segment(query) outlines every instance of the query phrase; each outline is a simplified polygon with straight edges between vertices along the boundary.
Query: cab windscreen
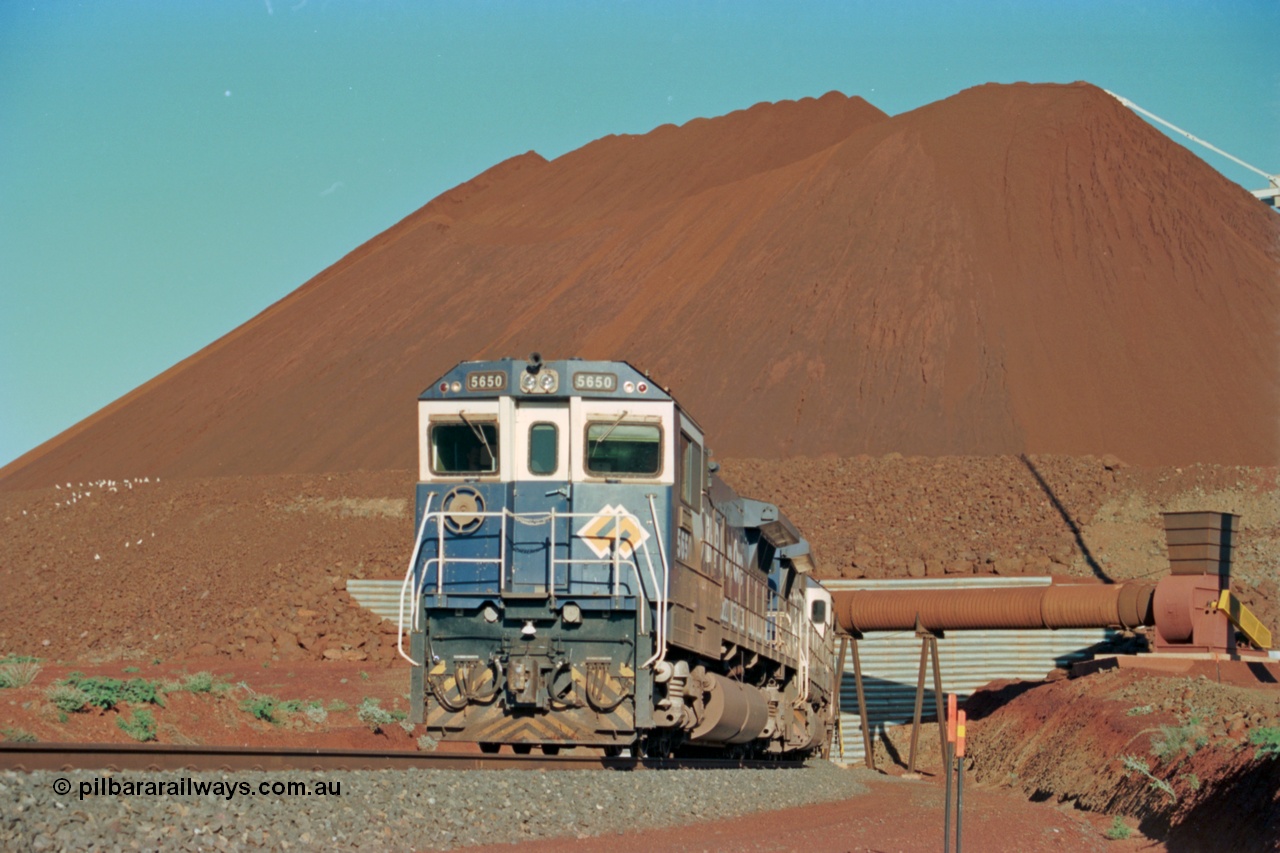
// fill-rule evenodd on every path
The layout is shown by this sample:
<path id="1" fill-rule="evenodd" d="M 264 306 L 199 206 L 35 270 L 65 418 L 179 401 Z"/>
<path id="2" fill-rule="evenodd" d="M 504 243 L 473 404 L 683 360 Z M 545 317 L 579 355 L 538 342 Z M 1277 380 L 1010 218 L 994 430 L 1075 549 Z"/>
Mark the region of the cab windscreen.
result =
<path id="1" fill-rule="evenodd" d="M 589 423 L 587 429 L 586 466 L 588 473 L 604 476 L 654 476 L 661 470 L 661 431 L 659 426 L 648 424 L 606 423 Z"/>

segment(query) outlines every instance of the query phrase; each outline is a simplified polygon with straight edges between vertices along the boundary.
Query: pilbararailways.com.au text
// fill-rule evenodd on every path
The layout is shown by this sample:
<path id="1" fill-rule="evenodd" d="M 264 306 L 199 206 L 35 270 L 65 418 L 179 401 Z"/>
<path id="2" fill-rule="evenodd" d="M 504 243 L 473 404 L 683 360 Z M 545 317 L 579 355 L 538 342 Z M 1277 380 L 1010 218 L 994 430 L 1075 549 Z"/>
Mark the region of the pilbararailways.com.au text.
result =
<path id="1" fill-rule="evenodd" d="M 341 780 L 331 778 L 308 781 L 264 781 L 255 784 L 247 781 L 205 780 L 182 777 L 170 780 L 123 780 L 112 777 L 96 777 L 91 780 L 79 780 L 78 785 L 79 799 L 102 796 L 118 797 L 191 796 L 215 795 L 229 801 L 238 796 L 342 796 Z M 71 792 L 71 783 L 64 776 L 54 781 L 54 791 L 62 796 Z"/>

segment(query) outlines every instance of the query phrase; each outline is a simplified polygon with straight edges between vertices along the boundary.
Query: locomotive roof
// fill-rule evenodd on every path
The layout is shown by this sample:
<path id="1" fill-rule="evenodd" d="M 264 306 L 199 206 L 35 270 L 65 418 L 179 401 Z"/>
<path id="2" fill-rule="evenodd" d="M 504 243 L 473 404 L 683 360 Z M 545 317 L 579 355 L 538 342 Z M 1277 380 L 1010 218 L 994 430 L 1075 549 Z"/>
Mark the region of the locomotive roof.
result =
<path id="1" fill-rule="evenodd" d="M 533 399 L 565 399 L 575 397 L 672 401 L 673 397 L 635 367 L 624 361 L 599 361 L 574 358 L 549 361 L 512 358 L 459 363 L 421 393 L 418 400 L 479 399 L 506 396 Z"/>

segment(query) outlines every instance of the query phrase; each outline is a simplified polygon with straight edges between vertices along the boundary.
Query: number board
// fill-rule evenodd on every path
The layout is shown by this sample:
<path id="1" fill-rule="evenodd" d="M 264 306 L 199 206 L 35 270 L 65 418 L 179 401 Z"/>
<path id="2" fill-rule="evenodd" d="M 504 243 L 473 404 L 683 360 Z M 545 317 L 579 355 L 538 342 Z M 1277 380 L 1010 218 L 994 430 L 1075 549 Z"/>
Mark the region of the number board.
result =
<path id="1" fill-rule="evenodd" d="M 615 392 L 617 388 L 617 375 L 612 373 L 579 372 L 573 375 L 573 387 L 575 391 Z"/>
<path id="2" fill-rule="evenodd" d="M 466 390 L 474 392 L 479 391 L 501 391 L 506 389 L 507 374 L 502 371 L 477 371 L 466 374 Z"/>

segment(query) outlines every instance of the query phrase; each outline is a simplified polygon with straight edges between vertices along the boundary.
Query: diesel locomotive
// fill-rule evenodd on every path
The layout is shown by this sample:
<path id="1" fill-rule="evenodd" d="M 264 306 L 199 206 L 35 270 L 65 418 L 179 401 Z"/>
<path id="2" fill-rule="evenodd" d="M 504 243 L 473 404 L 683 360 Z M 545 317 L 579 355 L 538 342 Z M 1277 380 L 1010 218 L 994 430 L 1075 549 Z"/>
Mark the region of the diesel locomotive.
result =
<path id="1" fill-rule="evenodd" d="M 668 393 L 627 362 L 541 359 L 536 353 L 528 359 L 462 362 L 425 390 L 418 401 L 419 481 L 416 488 L 415 541 L 401 593 L 400 652 L 411 664 L 411 718 L 439 740 L 476 742 L 484 752 L 593 748 L 612 754 L 660 756 L 704 752 L 745 756 L 826 754 L 836 704 L 831 594 L 809 576 L 813 565 L 807 542 L 774 504 L 740 497 L 720 479 L 698 423 Z"/>

